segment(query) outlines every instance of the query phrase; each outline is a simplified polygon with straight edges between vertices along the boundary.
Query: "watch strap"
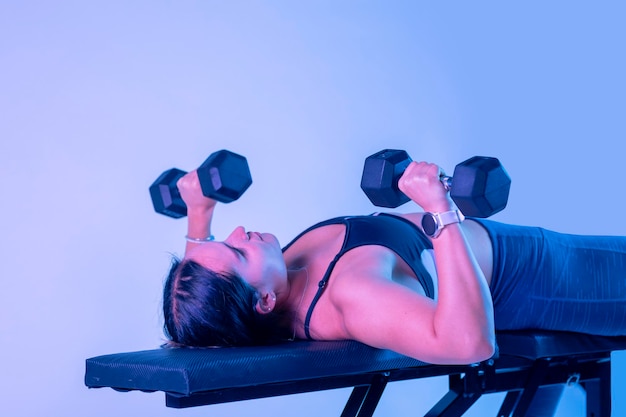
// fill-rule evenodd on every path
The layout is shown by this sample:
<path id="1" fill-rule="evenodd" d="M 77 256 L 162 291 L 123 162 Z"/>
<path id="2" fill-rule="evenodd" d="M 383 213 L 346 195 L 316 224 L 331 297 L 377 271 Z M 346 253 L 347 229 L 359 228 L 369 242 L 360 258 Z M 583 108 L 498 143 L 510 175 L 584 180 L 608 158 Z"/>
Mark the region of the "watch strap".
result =
<path id="1" fill-rule="evenodd" d="M 458 210 L 453 210 L 440 213 L 435 213 L 436 216 L 438 216 L 442 227 L 444 227 L 450 224 L 457 223 L 461 223 L 465 218 L 463 214 Z"/>
<path id="2" fill-rule="evenodd" d="M 425 234 L 431 238 L 437 238 L 443 229 L 448 225 L 462 222 L 465 218 L 463 214 L 458 210 L 449 211 L 438 213 L 433 213 L 427 212 L 422 219 L 422 228 Z"/>

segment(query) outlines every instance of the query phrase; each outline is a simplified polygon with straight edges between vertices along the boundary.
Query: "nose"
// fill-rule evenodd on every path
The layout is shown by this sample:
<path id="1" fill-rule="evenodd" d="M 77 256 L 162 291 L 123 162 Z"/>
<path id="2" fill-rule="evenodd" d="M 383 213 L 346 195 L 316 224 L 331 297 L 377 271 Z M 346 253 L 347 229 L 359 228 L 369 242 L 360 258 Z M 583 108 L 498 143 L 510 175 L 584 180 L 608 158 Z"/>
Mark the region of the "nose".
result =
<path id="1" fill-rule="evenodd" d="M 237 226 L 231 233 L 228 238 L 230 241 L 230 239 L 239 240 L 248 240 L 248 236 L 243 226 Z"/>

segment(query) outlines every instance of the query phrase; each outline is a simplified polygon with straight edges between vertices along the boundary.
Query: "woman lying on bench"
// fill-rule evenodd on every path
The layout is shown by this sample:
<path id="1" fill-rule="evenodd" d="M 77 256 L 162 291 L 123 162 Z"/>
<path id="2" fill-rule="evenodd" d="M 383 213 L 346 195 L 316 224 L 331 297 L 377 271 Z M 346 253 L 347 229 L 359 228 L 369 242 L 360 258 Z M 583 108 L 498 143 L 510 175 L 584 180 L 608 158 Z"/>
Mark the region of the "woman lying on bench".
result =
<path id="1" fill-rule="evenodd" d="M 210 227 L 216 202 L 202 195 L 196 171 L 186 174 L 177 184 L 188 211 L 187 243 L 183 260 L 175 259 L 165 284 L 163 304 L 165 328 L 171 346 L 233 346 L 267 344 L 298 338 L 321 340 L 353 339 L 378 348 L 388 349 L 433 364 L 467 364 L 490 358 L 494 351 L 496 329 L 548 329 L 604 335 L 626 335 L 626 237 L 566 235 L 539 228 L 507 225 L 487 220 L 466 218 L 460 214 L 440 181 L 441 169 L 434 164 L 411 162 L 399 181 L 399 188 L 428 213 L 452 212 L 453 220 L 435 237 L 428 238 L 421 228 L 423 213 L 340 217 L 323 222 L 304 231 L 283 249 L 273 234 L 246 231 L 239 226 L 222 242 L 212 240 Z"/>

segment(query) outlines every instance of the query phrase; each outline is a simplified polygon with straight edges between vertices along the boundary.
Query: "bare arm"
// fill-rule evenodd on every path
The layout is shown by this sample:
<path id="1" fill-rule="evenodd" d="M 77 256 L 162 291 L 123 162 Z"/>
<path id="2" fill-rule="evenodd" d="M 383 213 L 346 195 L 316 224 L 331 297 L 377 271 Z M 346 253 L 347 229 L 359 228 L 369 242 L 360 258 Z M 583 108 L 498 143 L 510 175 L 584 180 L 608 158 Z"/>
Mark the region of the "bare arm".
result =
<path id="1" fill-rule="evenodd" d="M 465 349 L 484 351 L 484 345 L 495 347 L 495 333 L 493 315 L 493 305 L 487 282 L 459 224 L 447 225 L 437 238 L 432 239 L 438 278 L 438 299 L 433 318 L 433 327 L 437 337 L 445 341 L 445 345 L 457 351 Z M 454 209 L 454 205 L 439 179 L 443 171 L 434 164 L 412 162 L 406 169 L 398 185 L 412 200 L 427 211 L 442 212 Z"/>
<path id="2" fill-rule="evenodd" d="M 487 282 L 478 264 L 469 247 L 459 224 L 455 224 L 446 227 L 438 238 L 433 240 L 438 280 L 438 287 L 439 293 L 436 310 L 433 319 L 433 324 L 438 336 L 445 340 L 446 345 L 457 351 L 465 350 L 478 353 L 477 359 L 482 359 L 480 353 L 486 351 L 490 357 L 495 346 L 495 332 L 493 314 L 493 304 Z"/>
<path id="3" fill-rule="evenodd" d="M 187 206 L 187 236 L 192 239 L 198 239 L 199 241 L 211 237 L 211 224 L 214 212 L 216 201 L 206 197 L 202 193 L 197 173 L 195 170 L 185 175 L 176 183 L 183 200 Z M 201 243 L 197 243 L 187 239 L 185 253 L 187 255 L 189 251 Z"/>
<path id="4" fill-rule="evenodd" d="M 380 276 L 361 275 L 352 280 L 343 278 L 335 280 L 332 294 L 333 302 L 340 312 L 347 337 L 377 348 L 388 349 L 432 364 L 467 364 L 487 359 L 493 355 L 493 344 L 484 338 L 470 332 L 471 340 L 464 339 L 462 335 L 456 335 L 454 328 L 467 326 L 467 318 L 456 314 L 450 323 L 441 323 L 437 317 L 439 306 L 435 301 L 417 293 L 406 287 Z"/>
<path id="5" fill-rule="evenodd" d="M 352 284 L 352 293 L 345 295 L 348 288 L 341 289 L 335 294 L 341 294 L 337 304 L 344 318 L 346 330 L 350 336 L 367 344 L 396 351 L 428 362 L 445 364 L 458 363 L 471 363 L 489 358 L 493 353 L 495 346 L 495 333 L 493 319 L 493 306 L 487 282 L 468 244 L 459 223 L 446 227 L 438 238 L 433 240 L 438 279 L 438 298 L 436 302 L 413 292 L 379 275 L 361 270 L 360 283 L 357 294 Z M 436 165 L 413 162 L 406 170 L 399 184 L 401 190 L 427 211 L 440 212 L 451 210 L 454 206 L 439 180 L 440 169 Z M 344 278 L 344 283 L 353 280 Z"/>

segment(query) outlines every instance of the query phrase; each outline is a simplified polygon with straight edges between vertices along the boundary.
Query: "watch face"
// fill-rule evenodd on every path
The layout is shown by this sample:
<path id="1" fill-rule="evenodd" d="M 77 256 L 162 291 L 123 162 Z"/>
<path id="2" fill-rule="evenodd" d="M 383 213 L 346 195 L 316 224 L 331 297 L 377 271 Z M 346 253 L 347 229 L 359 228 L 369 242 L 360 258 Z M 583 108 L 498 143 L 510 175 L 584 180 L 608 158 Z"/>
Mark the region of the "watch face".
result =
<path id="1" fill-rule="evenodd" d="M 424 213 L 423 217 L 422 218 L 422 227 L 426 235 L 431 237 L 434 236 L 437 230 L 437 225 L 435 219 L 435 217 L 430 213 Z"/>

